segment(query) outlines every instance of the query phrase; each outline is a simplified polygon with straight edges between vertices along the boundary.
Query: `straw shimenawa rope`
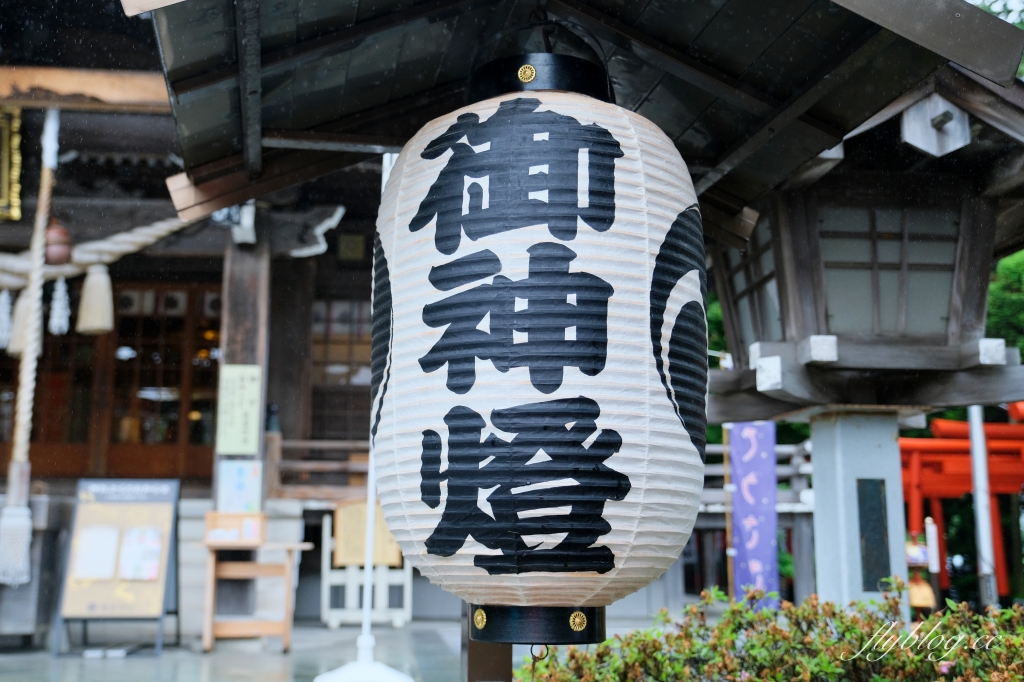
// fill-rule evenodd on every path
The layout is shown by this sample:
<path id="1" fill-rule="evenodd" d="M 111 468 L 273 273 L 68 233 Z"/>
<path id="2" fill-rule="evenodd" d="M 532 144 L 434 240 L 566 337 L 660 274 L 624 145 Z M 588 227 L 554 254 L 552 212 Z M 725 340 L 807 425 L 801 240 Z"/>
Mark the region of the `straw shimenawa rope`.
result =
<path id="1" fill-rule="evenodd" d="M 182 221 L 177 218 L 169 218 L 139 227 L 98 240 L 83 243 L 73 248 L 71 263 L 57 266 L 44 265 L 42 271 L 44 280 L 53 280 L 59 277 L 71 278 L 85 273 L 90 265 L 111 264 L 123 257 L 137 252 L 158 242 L 168 236 L 206 218 Z M 19 254 L 0 253 L 0 288 L 19 289 L 26 287 L 31 267 L 30 250 Z"/>

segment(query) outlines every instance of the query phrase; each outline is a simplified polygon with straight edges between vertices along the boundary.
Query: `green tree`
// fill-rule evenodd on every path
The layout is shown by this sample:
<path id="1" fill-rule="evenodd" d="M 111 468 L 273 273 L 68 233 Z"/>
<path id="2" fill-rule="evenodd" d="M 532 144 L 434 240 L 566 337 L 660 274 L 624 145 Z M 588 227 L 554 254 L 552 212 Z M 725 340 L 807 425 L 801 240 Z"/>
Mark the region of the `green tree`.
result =
<path id="1" fill-rule="evenodd" d="M 1004 338 L 1009 346 L 1015 346 L 1024 352 L 1024 250 L 999 261 L 990 282 L 988 296 L 988 311 L 986 335 L 991 338 Z"/>

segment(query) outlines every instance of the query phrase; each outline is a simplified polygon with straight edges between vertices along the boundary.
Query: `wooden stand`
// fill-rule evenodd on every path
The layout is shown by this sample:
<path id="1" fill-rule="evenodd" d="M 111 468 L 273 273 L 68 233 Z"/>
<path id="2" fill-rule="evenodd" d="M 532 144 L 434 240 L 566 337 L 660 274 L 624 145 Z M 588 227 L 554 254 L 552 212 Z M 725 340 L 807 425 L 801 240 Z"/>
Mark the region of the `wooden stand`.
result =
<path id="1" fill-rule="evenodd" d="M 239 549 L 238 543 L 206 540 L 203 544 L 208 549 L 206 588 L 203 628 L 203 649 L 208 652 L 212 650 L 215 638 L 245 638 L 267 636 L 281 636 L 286 653 L 290 648 L 294 605 L 293 595 L 294 589 L 295 551 L 312 550 L 313 544 L 308 542 L 286 543 L 263 542 L 258 548 L 268 550 L 285 550 L 286 558 L 284 564 L 265 564 L 252 561 L 218 561 L 217 550 Z M 282 620 L 239 620 L 215 621 L 216 589 L 217 579 L 247 580 L 268 577 L 283 577 L 285 594 Z"/>

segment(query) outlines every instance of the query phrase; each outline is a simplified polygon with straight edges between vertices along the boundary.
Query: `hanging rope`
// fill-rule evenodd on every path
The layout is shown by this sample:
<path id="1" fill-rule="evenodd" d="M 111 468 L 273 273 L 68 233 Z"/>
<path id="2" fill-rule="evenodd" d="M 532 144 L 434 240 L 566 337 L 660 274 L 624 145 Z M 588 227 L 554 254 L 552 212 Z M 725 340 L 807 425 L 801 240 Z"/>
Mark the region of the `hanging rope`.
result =
<path id="1" fill-rule="evenodd" d="M 28 583 L 31 577 L 30 546 L 32 535 L 31 511 L 28 506 L 30 467 L 28 459 L 36 376 L 38 351 L 41 345 L 42 333 L 40 312 L 45 256 L 45 230 L 48 223 L 56 162 L 59 113 L 55 108 L 47 111 L 42 138 L 42 164 L 36 214 L 29 251 L 25 260 L 28 266 L 26 286 L 22 296 L 26 296 L 28 317 L 25 327 L 25 349 L 20 358 L 11 458 L 8 467 L 7 496 L 5 505 L 0 514 L 0 583 L 14 586 Z"/>
<path id="2" fill-rule="evenodd" d="M 71 278 L 85 273 L 90 265 L 111 264 L 123 257 L 137 252 L 182 229 L 198 222 L 204 218 L 182 221 L 177 218 L 169 218 L 139 227 L 98 240 L 83 243 L 74 247 L 72 253 L 72 262 L 65 265 L 44 265 L 42 271 L 44 280 L 53 280 L 61 277 Z M 30 268 L 30 252 L 16 254 L 0 253 L 0 287 L 19 289 L 26 287 Z"/>

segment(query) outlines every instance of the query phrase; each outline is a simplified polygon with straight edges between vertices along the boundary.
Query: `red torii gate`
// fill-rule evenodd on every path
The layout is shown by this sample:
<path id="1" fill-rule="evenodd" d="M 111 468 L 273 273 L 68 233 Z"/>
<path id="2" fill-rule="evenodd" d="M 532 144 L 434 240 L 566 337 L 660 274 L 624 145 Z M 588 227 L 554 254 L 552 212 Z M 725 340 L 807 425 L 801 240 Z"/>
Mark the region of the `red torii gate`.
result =
<path id="1" fill-rule="evenodd" d="M 937 526 L 939 542 L 940 586 L 947 590 L 950 585 L 946 564 L 945 526 L 940 500 L 944 498 L 958 498 L 973 490 L 968 422 L 936 419 L 931 422 L 931 430 L 935 438 L 900 438 L 904 500 L 908 502 L 909 532 L 924 536 L 924 498 L 930 499 L 931 514 Z M 1024 484 L 1024 424 L 985 423 L 984 429 L 987 440 L 990 494 L 997 589 L 1001 596 L 1009 596 L 1009 582 L 996 494 L 1018 494 Z M 1024 419 L 1024 402 L 1010 405 L 1011 418 Z"/>

